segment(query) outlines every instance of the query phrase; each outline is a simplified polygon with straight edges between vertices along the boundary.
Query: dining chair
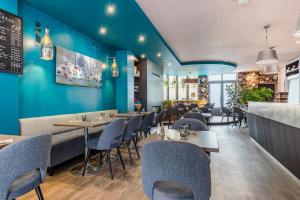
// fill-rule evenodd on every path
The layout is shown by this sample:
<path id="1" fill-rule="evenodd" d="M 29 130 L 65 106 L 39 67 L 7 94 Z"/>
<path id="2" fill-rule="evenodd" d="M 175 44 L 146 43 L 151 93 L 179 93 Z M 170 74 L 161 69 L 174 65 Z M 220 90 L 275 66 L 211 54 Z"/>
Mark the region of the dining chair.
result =
<path id="1" fill-rule="evenodd" d="M 207 120 L 205 118 L 201 113 L 193 112 L 188 112 L 190 113 L 185 113 L 184 118 L 190 118 L 197 119 L 204 123 L 205 124 L 207 124 Z"/>
<path id="2" fill-rule="evenodd" d="M 123 142 L 124 140 L 127 146 L 129 157 L 131 165 L 133 164 L 131 153 L 131 143 L 133 142 L 138 158 L 140 158 L 138 149 L 137 144 L 137 140 L 136 140 L 140 125 L 142 120 L 142 116 L 139 115 L 132 118 L 126 123 L 123 138 Z"/>
<path id="3" fill-rule="evenodd" d="M 142 181 L 144 193 L 151 199 L 156 200 L 170 200 L 174 199 L 195 200 L 208 200 L 211 195 L 211 183 L 210 160 L 208 155 L 199 147 L 190 143 L 174 141 L 152 141 L 144 145 L 142 152 Z"/>
<path id="4" fill-rule="evenodd" d="M 234 106 L 233 109 L 234 125 L 235 123 L 235 126 L 237 121 L 239 123 L 239 127 L 240 129 L 243 119 L 244 121 L 247 126 L 247 117 L 244 111 L 240 108 L 236 106 Z"/>
<path id="5" fill-rule="evenodd" d="M 199 107 L 197 103 L 193 103 L 189 106 L 189 110 L 198 109 Z"/>
<path id="6" fill-rule="evenodd" d="M 144 136 L 145 137 L 146 137 L 151 134 L 150 131 L 152 127 L 155 115 L 155 112 L 152 112 L 145 117 L 144 118 L 142 121 L 140 128 L 140 133 L 142 134 L 143 132 Z"/>
<path id="7" fill-rule="evenodd" d="M 105 127 L 100 136 L 92 139 L 88 141 L 87 148 L 88 146 L 88 153 L 84 164 L 84 168 L 82 174 L 82 176 L 84 176 L 89 159 L 89 154 L 90 150 L 96 150 L 100 151 L 100 157 L 99 168 L 102 164 L 102 160 L 103 156 L 102 153 L 104 152 L 105 159 L 107 164 L 108 164 L 110 176 L 112 180 L 113 178 L 112 168 L 110 154 L 112 149 L 116 149 L 117 150 L 117 154 L 121 162 L 123 168 L 125 171 L 125 167 L 120 150 L 120 146 L 121 144 L 125 126 L 125 120 L 123 119 L 118 119 L 114 121 L 113 121 Z"/>
<path id="8" fill-rule="evenodd" d="M 227 117 L 227 123 L 229 123 L 229 118 L 233 116 L 233 112 L 232 112 L 231 108 L 226 107 L 222 107 L 222 117 L 221 122 L 223 122 L 223 118 L 226 117 Z"/>
<path id="9" fill-rule="evenodd" d="M 0 200 L 11 200 L 24 195 L 34 189 L 35 189 L 39 200 L 43 200 L 43 195 L 40 186 L 45 180 L 45 178 L 49 161 L 52 136 L 48 134 L 45 134 L 37 136 L 28 138 L 7 146 L 0 150 Z"/>
<path id="10" fill-rule="evenodd" d="M 162 122 L 165 116 L 166 110 L 162 110 L 158 115 L 154 117 L 154 119 L 152 127 L 157 127 L 159 123 L 160 125 L 161 126 L 162 126 Z"/>
<path id="11" fill-rule="evenodd" d="M 189 118 L 183 118 L 175 122 L 171 128 L 172 129 L 181 129 L 181 128 L 184 124 L 188 124 L 191 125 L 191 130 L 198 131 L 209 131 L 209 128 L 201 121 L 197 119 Z"/>

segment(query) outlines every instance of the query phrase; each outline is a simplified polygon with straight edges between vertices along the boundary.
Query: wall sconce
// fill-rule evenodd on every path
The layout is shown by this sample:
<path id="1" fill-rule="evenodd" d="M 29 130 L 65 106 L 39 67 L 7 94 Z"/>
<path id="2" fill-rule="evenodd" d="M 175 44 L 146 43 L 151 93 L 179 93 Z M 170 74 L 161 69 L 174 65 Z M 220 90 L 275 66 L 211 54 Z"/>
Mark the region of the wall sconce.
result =
<path id="1" fill-rule="evenodd" d="M 48 27 L 42 27 L 40 23 L 36 22 L 35 33 L 36 42 L 35 42 L 37 46 L 40 46 L 40 58 L 44 60 L 53 60 L 53 55 L 54 53 L 53 48 L 53 44 L 49 35 L 49 31 L 50 31 Z M 44 34 L 42 39 L 41 37 L 41 33 L 42 29 L 44 29 Z"/>
<path id="2" fill-rule="evenodd" d="M 119 71 L 118 66 L 116 61 L 116 57 L 108 57 L 108 59 L 112 59 L 111 73 L 112 77 L 116 77 L 114 78 L 118 77 L 119 73 Z"/>

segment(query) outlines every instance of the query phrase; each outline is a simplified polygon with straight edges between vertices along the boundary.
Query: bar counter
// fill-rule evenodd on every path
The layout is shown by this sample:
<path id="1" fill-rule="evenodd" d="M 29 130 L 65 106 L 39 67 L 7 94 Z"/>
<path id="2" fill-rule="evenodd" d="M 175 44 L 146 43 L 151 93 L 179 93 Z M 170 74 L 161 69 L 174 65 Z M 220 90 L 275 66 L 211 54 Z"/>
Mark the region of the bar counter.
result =
<path id="1" fill-rule="evenodd" d="M 252 138 L 276 159 L 292 173 L 297 177 L 300 178 L 300 105 L 289 104 L 283 103 L 267 103 L 249 102 L 248 111 L 247 111 L 249 131 Z"/>

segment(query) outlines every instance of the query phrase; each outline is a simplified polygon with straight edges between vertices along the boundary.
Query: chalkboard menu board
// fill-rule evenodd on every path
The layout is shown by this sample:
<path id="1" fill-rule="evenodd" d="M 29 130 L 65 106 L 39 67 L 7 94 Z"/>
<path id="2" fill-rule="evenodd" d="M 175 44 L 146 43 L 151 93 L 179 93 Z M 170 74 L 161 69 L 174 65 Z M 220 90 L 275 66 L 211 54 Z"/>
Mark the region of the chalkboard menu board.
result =
<path id="1" fill-rule="evenodd" d="M 0 72 L 5 72 L 19 74 L 23 74 L 23 38 L 22 19 L 17 16 L 0 9 Z"/>

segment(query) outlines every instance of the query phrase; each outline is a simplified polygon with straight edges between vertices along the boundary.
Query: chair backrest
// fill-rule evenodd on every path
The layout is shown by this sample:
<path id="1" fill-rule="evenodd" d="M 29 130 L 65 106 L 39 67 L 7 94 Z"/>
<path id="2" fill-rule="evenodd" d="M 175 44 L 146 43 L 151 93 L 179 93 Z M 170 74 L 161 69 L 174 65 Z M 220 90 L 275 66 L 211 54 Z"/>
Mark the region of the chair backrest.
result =
<path id="1" fill-rule="evenodd" d="M 198 104 L 194 103 L 192 103 L 189 108 L 190 110 L 196 108 L 198 109 L 199 108 Z"/>
<path id="2" fill-rule="evenodd" d="M 120 144 L 121 143 L 123 134 L 124 132 L 125 124 L 125 120 L 123 119 L 118 119 L 113 121 L 106 127 L 105 127 L 100 137 L 97 145 L 97 149 L 105 150 L 109 150 L 111 148 L 111 144 L 117 139 L 119 139 Z"/>
<path id="3" fill-rule="evenodd" d="M 155 115 L 155 112 L 152 112 L 146 116 L 145 117 L 142 122 L 141 124 L 140 131 L 145 132 L 147 132 L 149 130 L 153 123 Z"/>
<path id="4" fill-rule="evenodd" d="M 154 119 L 155 123 L 154 126 L 157 126 L 159 122 L 160 124 L 163 120 L 165 116 L 166 112 L 166 110 L 162 110 L 156 117 L 155 115 L 155 121 Z"/>
<path id="5" fill-rule="evenodd" d="M 207 131 L 209 130 L 207 126 L 201 121 L 197 119 L 189 118 L 183 118 L 177 121 L 173 124 L 172 129 L 179 129 L 183 126 L 182 125 L 186 124 L 190 124 L 191 126 L 191 130 L 200 131 Z"/>
<path id="6" fill-rule="evenodd" d="M 49 161 L 51 145 L 52 135 L 48 134 L 44 134 L 42 135 L 36 136 L 28 138 L 7 146 L 0 150 L 0 199 L 7 199 L 8 191 L 9 188 L 13 182 L 26 173 L 35 170 L 39 170 L 41 176 L 41 180 L 44 181 L 46 174 Z"/>
<path id="7" fill-rule="evenodd" d="M 172 181 L 183 184 L 191 188 L 193 192 L 193 196 L 195 200 L 209 199 L 211 192 L 211 184 L 210 161 L 209 157 L 202 149 L 195 145 L 183 142 L 167 141 L 155 141 L 144 144 L 142 156 L 142 179 L 144 192 L 151 200 L 154 182 L 161 181 Z"/>
<path id="8" fill-rule="evenodd" d="M 132 118 L 127 122 L 125 126 L 123 138 L 124 140 L 128 140 L 132 139 L 132 137 L 133 133 L 137 133 L 137 131 L 138 131 L 142 120 L 142 116 L 140 115 L 138 115 Z"/>
<path id="9" fill-rule="evenodd" d="M 241 116 L 244 116 L 244 113 L 242 109 L 238 107 L 234 106 L 233 109 L 233 114 Z"/>
<path id="10" fill-rule="evenodd" d="M 204 123 L 206 124 L 207 122 L 204 116 L 200 113 L 194 112 L 189 112 L 191 113 L 186 113 L 184 114 L 184 118 L 191 118 L 199 120 Z"/>
<path id="11" fill-rule="evenodd" d="M 226 107 L 222 107 L 222 113 L 227 114 L 225 115 L 230 116 L 232 114 L 232 110 L 230 108 Z"/>

